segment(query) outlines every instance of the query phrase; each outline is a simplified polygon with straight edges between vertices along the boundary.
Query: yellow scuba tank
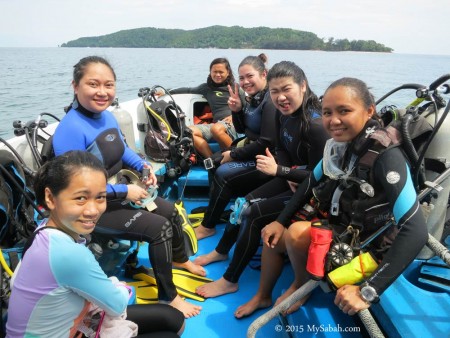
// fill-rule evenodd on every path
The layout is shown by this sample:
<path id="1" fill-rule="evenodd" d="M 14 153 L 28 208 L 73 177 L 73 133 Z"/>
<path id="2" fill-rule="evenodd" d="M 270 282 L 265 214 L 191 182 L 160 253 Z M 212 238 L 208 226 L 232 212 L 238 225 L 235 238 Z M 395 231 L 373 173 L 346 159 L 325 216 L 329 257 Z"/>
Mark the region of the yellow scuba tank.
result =
<path id="1" fill-rule="evenodd" d="M 117 97 L 111 105 L 115 107 L 112 111 L 112 113 L 115 117 L 117 121 L 127 143 L 130 148 L 134 151 L 136 151 L 134 131 L 132 118 L 129 112 L 120 107 Z"/>

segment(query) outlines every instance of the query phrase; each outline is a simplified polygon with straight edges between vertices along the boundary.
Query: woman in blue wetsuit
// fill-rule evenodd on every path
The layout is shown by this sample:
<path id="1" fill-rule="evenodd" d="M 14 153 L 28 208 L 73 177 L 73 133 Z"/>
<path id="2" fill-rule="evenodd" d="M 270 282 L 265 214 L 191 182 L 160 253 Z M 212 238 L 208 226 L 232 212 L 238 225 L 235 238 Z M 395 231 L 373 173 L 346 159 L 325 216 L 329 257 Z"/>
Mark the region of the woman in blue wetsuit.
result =
<path id="1" fill-rule="evenodd" d="M 309 86 L 307 78 L 302 69 L 292 62 L 282 61 L 271 68 L 268 74 L 268 82 L 271 99 L 277 110 L 277 119 L 276 126 L 278 134 L 276 153 L 277 162 L 268 149 L 265 155 L 257 155 L 257 169 L 263 173 L 274 178 L 246 195 L 246 201 L 256 201 L 248 207 L 242 215 L 241 227 L 228 227 L 215 250 L 205 255 L 203 263 L 208 263 L 227 259 L 228 253 L 236 241 L 236 246 L 232 260 L 222 278 L 205 286 L 199 287 L 196 292 L 205 297 L 213 297 L 237 291 L 239 278 L 259 247 L 261 235 L 261 230 L 266 224 L 275 219 L 292 196 L 296 184 L 302 182 L 320 160 L 324 145 L 329 137 L 322 125 L 320 113 L 320 102 Z"/>
<path id="2" fill-rule="evenodd" d="M 107 110 L 115 96 L 115 85 L 116 77 L 112 68 L 105 59 L 95 56 L 82 58 L 74 67 L 73 84 L 75 99 L 68 112 L 58 126 L 53 137 L 53 147 L 57 156 L 71 150 L 84 150 L 93 154 L 102 161 L 110 177 L 116 174 L 124 165 L 140 172 L 145 168 L 151 169 L 146 185 L 157 185 L 156 177 L 150 164 L 141 158 L 125 144 L 117 122 L 111 112 Z M 147 190 L 135 184 L 107 184 L 108 207 L 98 222 L 96 231 L 124 239 L 149 242 L 149 259 L 155 272 L 159 301 L 171 304 L 189 317 L 197 315 L 202 307 L 187 302 L 178 295 L 172 279 L 172 260 L 176 266 L 185 268 L 193 273 L 205 275 L 204 269 L 190 261 L 185 252 L 180 218 L 173 204 L 159 197 L 155 198 L 156 210 L 150 212 L 145 209 L 132 207 L 128 201 L 140 204 L 140 201 L 148 196 Z"/>
<path id="3" fill-rule="evenodd" d="M 424 219 L 412 181 L 408 162 L 399 146 L 387 148 L 381 144 L 386 140 L 386 133 L 378 132 L 380 125 L 377 120 L 374 100 L 365 83 L 355 78 L 343 78 L 332 83 L 325 93 L 322 102 L 323 125 L 333 138 L 327 142 L 321 161 L 307 179 L 300 185 L 292 198 L 275 221 L 267 225 L 261 232 L 263 241 L 263 257 L 259 289 L 250 301 L 238 308 L 234 315 L 238 318 L 249 315 L 259 308 L 267 307 L 272 304 L 271 293 L 282 270 L 285 251 L 289 254 L 296 278 L 290 287 L 275 303 L 278 304 L 311 278 L 307 270 L 308 251 L 315 229 L 308 220 L 292 223 L 292 219 L 299 210 L 309 209 L 309 218 L 327 218 L 335 234 L 342 234 L 350 224 L 357 235 L 354 240 L 362 242 L 376 232 L 393 215 L 396 223 L 370 243 L 368 249 L 378 262 L 378 266 L 361 286 L 343 283 L 338 288 L 334 303 L 345 313 L 352 315 L 370 306 L 403 271 L 416 256 L 425 244 L 428 237 Z M 285 311 L 289 313 L 297 310 L 306 300 L 307 296 Z M 374 190 L 361 189 L 365 180 Z"/>
<path id="4" fill-rule="evenodd" d="M 238 68 L 240 85 L 248 96 L 243 105 L 238 92 L 238 85 L 230 86 L 230 94 L 229 105 L 232 111 L 233 123 L 238 132 L 245 134 L 244 144 L 222 152 L 221 166 L 210 176 L 210 198 L 202 223 L 195 229 L 198 240 L 215 234 L 215 227 L 220 221 L 221 215 L 232 197 L 242 196 L 269 180 L 271 177 L 256 169 L 256 155 L 265 153 L 266 148 L 274 149 L 276 134 L 276 123 L 275 114 L 276 110 L 270 98 L 267 86 L 267 70 L 265 65 L 267 59 L 264 53 L 257 56 L 248 56 L 241 61 Z M 194 261 L 201 265 L 205 264 L 202 256 Z"/>
<path id="5" fill-rule="evenodd" d="M 209 124 L 199 124 L 188 127 L 193 130 L 194 146 L 198 153 L 205 158 L 209 158 L 212 154 L 208 142 L 212 140 L 216 140 L 222 150 L 227 149 L 238 135 L 232 123 L 231 112 L 227 104 L 229 96 L 228 85 L 235 87 L 235 80 L 229 61 L 225 58 L 216 58 L 211 62 L 207 82 L 195 87 L 187 88 L 189 87 L 176 88 L 169 91 L 172 94 L 194 93 L 203 95 L 207 100 L 212 111 L 213 123 Z M 240 95 L 244 98 L 242 90 L 240 90 Z"/>
<path id="6" fill-rule="evenodd" d="M 109 318 L 121 315 L 126 310 L 127 320 L 135 323 L 121 322 L 124 326 L 116 327 L 116 336 L 129 337 L 137 333 L 139 337 L 177 337 L 184 330 L 184 318 L 181 312 L 170 306 L 163 304 L 132 305 L 127 307 L 129 296 L 129 288 L 114 277 L 108 278 L 102 270 L 91 251 L 85 246 L 86 242 L 83 236 L 90 234 L 106 208 L 106 173 L 102 163 L 92 154 L 82 151 L 73 151 L 53 159 L 40 168 L 34 180 L 34 189 L 38 203 L 50 212 L 48 219 L 44 220 L 26 244 L 22 259 L 13 276 L 11 296 L 9 300 L 7 328 L 7 337 L 72 337 L 79 336 L 77 332 L 96 332 L 97 328 L 88 326 L 92 313 L 91 304 L 105 311 L 104 325 L 100 329 L 100 336 L 110 324 L 106 325 Z"/>

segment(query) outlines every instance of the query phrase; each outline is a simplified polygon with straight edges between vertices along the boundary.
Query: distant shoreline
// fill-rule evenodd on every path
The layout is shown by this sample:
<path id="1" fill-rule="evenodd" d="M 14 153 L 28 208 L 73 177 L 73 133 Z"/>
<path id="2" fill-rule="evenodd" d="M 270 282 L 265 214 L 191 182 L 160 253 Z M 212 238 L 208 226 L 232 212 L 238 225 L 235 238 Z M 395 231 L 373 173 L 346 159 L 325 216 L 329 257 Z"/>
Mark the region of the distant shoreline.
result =
<path id="1" fill-rule="evenodd" d="M 154 28 L 150 27 L 125 30 L 101 36 L 84 37 L 64 43 L 59 46 L 64 48 L 69 47 L 132 48 L 174 48 L 211 49 L 255 49 L 278 50 L 306 50 L 329 51 L 376 52 L 390 53 L 395 50 L 373 40 L 355 40 L 328 38 L 320 38 L 314 33 L 286 28 L 270 28 L 266 27 L 246 28 L 238 26 L 227 27 L 223 26 L 211 26 L 204 28 L 190 30 Z"/>

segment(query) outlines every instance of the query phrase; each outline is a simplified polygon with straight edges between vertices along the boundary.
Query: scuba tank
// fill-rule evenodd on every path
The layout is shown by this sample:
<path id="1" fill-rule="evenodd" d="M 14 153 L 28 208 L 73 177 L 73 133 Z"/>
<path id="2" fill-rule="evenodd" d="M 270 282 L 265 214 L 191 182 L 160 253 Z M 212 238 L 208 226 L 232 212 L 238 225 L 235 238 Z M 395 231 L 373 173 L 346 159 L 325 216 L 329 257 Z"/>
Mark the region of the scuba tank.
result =
<path id="1" fill-rule="evenodd" d="M 129 112 L 120 107 L 117 97 L 111 105 L 115 107 L 112 111 L 112 113 L 116 119 L 127 143 L 129 147 L 134 151 L 136 151 L 135 140 L 133 125 L 133 121 L 131 116 Z"/>
<path id="2" fill-rule="evenodd" d="M 148 129 L 148 125 L 149 121 L 146 108 L 143 103 L 144 102 L 140 102 L 137 108 L 137 128 L 139 132 L 139 151 L 141 154 L 145 154 L 145 140 Z"/>

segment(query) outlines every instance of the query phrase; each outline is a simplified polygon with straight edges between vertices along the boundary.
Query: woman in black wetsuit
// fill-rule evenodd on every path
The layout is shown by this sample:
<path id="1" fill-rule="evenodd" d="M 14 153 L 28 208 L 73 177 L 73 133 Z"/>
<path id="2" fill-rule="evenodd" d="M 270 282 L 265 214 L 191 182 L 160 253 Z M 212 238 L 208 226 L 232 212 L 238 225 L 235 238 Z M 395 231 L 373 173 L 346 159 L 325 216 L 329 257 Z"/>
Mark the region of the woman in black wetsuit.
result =
<path id="1" fill-rule="evenodd" d="M 374 99 L 363 81 L 352 78 L 343 78 L 336 81 L 326 90 L 322 102 L 322 117 L 324 126 L 332 137 L 327 143 L 323 155 L 323 159 L 295 193 L 275 222 L 269 224 L 261 231 L 263 242 L 262 266 L 259 289 L 251 300 L 237 309 L 235 316 L 239 318 L 250 315 L 257 309 L 270 306 L 272 302 L 271 295 L 274 286 L 282 270 L 285 251 L 289 254 L 296 278 L 287 291 L 275 303 L 280 303 L 311 278 L 306 270 L 308 260 L 315 256 L 308 257 L 308 249 L 317 228 L 311 226 L 311 221 L 291 222 L 293 215 L 307 203 L 313 206 L 310 217 L 327 218 L 335 233 L 342 233 L 350 225 L 359 232 L 357 241 L 363 241 L 376 232 L 393 215 L 396 223 L 370 243 L 367 249 L 379 264 L 361 286 L 343 283 L 338 288 L 334 303 L 345 313 L 352 315 L 378 301 L 378 297 L 397 278 L 416 256 L 425 244 L 428 237 L 424 219 L 412 181 L 408 162 L 399 146 L 387 148 L 376 140 L 386 140 L 386 133 L 377 131 L 380 127 L 376 115 Z M 293 313 L 307 300 L 307 295 L 289 308 L 286 313 Z M 370 193 L 360 185 L 361 180 L 367 181 L 374 189 Z M 310 260 L 307 270 L 311 272 Z"/>
<path id="2" fill-rule="evenodd" d="M 207 82 L 195 87 L 187 88 L 189 87 L 176 88 L 169 91 L 172 94 L 194 93 L 203 95 L 207 100 L 212 111 L 213 123 L 207 124 L 199 124 L 188 127 L 193 131 L 194 142 L 194 146 L 197 152 L 205 158 L 209 158 L 212 154 L 208 141 L 214 140 L 218 142 L 219 146 L 223 150 L 227 149 L 238 136 L 232 122 L 231 112 L 227 104 L 229 96 L 228 85 L 234 86 L 235 82 L 234 76 L 229 61 L 225 58 L 216 58 L 211 62 Z M 244 96 L 242 90 L 240 92 L 242 99 Z"/>
<path id="3" fill-rule="evenodd" d="M 213 297 L 228 293 L 238 291 L 238 280 L 258 248 L 261 236 L 261 229 L 268 223 L 276 218 L 295 191 L 295 185 L 308 176 L 310 171 L 319 161 L 326 141 L 329 137 L 322 125 L 320 113 L 320 103 L 317 97 L 311 90 L 303 70 L 293 62 L 283 61 L 273 66 L 268 73 L 268 80 L 270 95 L 274 105 L 277 109 L 277 118 L 278 144 L 276 150 L 277 163 L 270 152 L 266 149 L 266 155 L 257 155 L 257 169 L 267 175 L 276 176 L 260 187 L 252 191 L 244 198 L 248 201 L 261 199 L 249 206 L 243 214 L 240 227 L 227 227 L 216 249 L 204 256 L 204 264 L 227 259 L 229 251 L 236 241 L 236 246 L 231 263 L 222 278 L 205 286 L 199 287 L 196 292 L 205 297 Z"/>
<path id="4" fill-rule="evenodd" d="M 258 56 L 248 56 L 241 61 L 238 68 L 240 85 L 248 95 L 247 99 L 243 105 L 238 92 L 238 85 L 229 86 L 230 95 L 229 106 L 232 111 L 233 124 L 238 132 L 245 134 L 246 138 L 242 145 L 226 151 L 222 152 L 221 164 L 214 173 L 212 168 L 210 174 L 210 195 L 209 204 L 202 222 L 195 230 L 198 240 L 215 234 L 215 227 L 220 221 L 221 215 L 232 197 L 242 196 L 269 180 L 271 177 L 256 169 L 256 155 L 265 153 L 266 148 L 273 149 L 276 137 L 275 114 L 276 110 L 271 100 L 267 87 L 267 72 L 265 64 L 267 60 L 265 53 Z M 203 258 L 199 257 L 194 262 L 202 264 Z"/>

